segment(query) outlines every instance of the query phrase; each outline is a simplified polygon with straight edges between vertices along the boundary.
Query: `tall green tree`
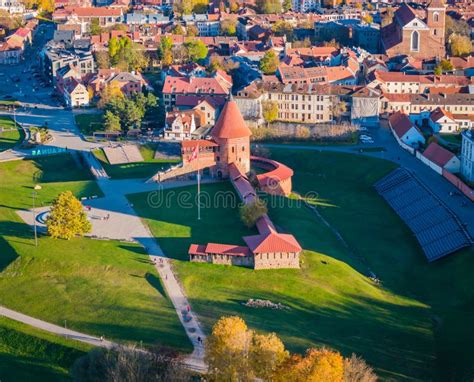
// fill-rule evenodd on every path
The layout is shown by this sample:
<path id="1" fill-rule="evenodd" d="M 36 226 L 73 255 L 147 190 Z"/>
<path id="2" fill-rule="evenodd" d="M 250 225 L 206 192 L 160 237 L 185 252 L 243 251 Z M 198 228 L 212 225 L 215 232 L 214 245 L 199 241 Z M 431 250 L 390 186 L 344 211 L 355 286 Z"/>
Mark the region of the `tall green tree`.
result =
<path id="1" fill-rule="evenodd" d="M 278 107 L 278 103 L 275 101 L 267 100 L 269 101 L 263 101 L 262 104 L 262 111 L 263 117 L 267 123 L 271 123 L 277 119 L 278 117 L 279 108 Z"/>
<path id="2" fill-rule="evenodd" d="M 265 201 L 261 200 L 260 198 L 256 198 L 254 201 L 244 204 L 240 208 L 240 217 L 243 223 L 248 227 L 254 227 L 258 219 L 268 212 L 268 210 Z"/>
<path id="3" fill-rule="evenodd" d="M 193 40 L 186 42 L 184 45 L 187 51 L 188 55 L 190 61 L 196 62 L 198 61 L 206 58 L 208 54 L 208 49 L 206 45 L 200 40 Z"/>
<path id="4" fill-rule="evenodd" d="M 105 131 L 111 132 L 116 131 L 120 131 L 121 129 L 120 117 L 114 114 L 110 111 L 106 111 L 104 114 L 103 119 L 103 126 L 104 124 Z"/>
<path id="5" fill-rule="evenodd" d="M 256 5 L 257 9 L 260 13 L 269 14 L 274 14 L 272 13 L 278 14 L 282 12 L 282 4 L 280 0 L 256 0 Z"/>
<path id="6" fill-rule="evenodd" d="M 279 60 L 277 56 L 273 50 L 268 50 L 265 54 L 263 58 L 261 59 L 260 64 L 260 70 L 265 74 L 274 74 L 278 68 L 279 62 Z"/>
<path id="7" fill-rule="evenodd" d="M 48 234 L 55 238 L 57 238 L 69 240 L 77 235 L 83 235 L 91 231 L 92 227 L 90 222 L 88 221 L 82 205 L 78 199 L 73 195 L 71 191 L 65 191 L 58 196 L 53 202 L 50 213 L 46 219 L 46 223 Z"/>

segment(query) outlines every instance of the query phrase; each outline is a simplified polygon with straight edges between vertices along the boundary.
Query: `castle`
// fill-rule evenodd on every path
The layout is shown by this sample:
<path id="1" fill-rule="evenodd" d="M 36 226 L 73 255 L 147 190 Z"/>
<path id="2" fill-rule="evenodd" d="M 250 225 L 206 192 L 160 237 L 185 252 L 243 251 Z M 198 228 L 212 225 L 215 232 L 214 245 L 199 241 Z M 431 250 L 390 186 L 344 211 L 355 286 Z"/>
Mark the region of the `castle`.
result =
<path id="1" fill-rule="evenodd" d="M 422 14 L 406 3 L 402 3 L 395 13 L 392 22 L 381 30 L 382 46 L 386 54 L 390 56 L 405 55 L 421 59 L 426 59 L 435 57 L 440 58 L 445 57 L 445 19 L 446 7 L 442 0 L 432 0 Z"/>
<path id="2" fill-rule="evenodd" d="M 244 120 L 236 103 L 231 100 L 225 104 L 217 122 L 211 132 L 211 139 L 187 140 L 181 142 L 182 163 L 166 171 L 159 172 L 148 181 L 162 182 L 171 179 L 186 177 L 198 171 L 217 179 L 229 179 L 237 192 L 243 203 L 250 203 L 257 198 L 257 194 L 247 175 L 250 171 L 252 165 L 265 171 L 255 176 L 261 190 L 274 195 L 286 196 L 291 193 L 292 185 L 291 180 L 293 172 L 290 168 L 278 162 L 265 158 L 250 156 L 250 140 L 251 132 Z M 259 269 L 290 268 L 299 268 L 299 258 L 302 248 L 292 234 L 279 233 L 266 213 L 257 220 L 256 225 L 259 235 L 242 237 L 247 246 L 211 243 L 205 245 L 191 244 L 188 253 L 190 261 L 243 266 Z"/>

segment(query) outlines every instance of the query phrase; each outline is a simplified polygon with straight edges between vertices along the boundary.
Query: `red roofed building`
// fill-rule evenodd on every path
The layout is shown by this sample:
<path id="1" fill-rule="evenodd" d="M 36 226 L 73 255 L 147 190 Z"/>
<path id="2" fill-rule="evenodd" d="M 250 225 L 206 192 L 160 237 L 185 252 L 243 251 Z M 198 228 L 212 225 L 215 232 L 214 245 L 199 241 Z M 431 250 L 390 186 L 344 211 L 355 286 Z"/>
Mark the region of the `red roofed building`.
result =
<path id="1" fill-rule="evenodd" d="M 453 153 L 439 145 L 435 142 L 432 142 L 423 153 L 424 154 L 416 155 L 419 159 L 441 175 L 442 175 L 444 169 L 452 173 L 458 173 L 460 170 L 460 160 Z"/>
<path id="2" fill-rule="evenodd" d="M 390 114 L 389 121 L 389 125 L 394 135 L 398 142 L 402 147 L 411 151 L 416 148 L 421 144 L 425 143 L 425 138 L 421 132 L 411 121 L 407 114 L 400 111 Z"/>
<path id="3" fill-rule="evenodd" d="M 435 133 L 456 133 L 459 129 L 459 124 L 451 112 L 447 111 L 443 107 L 439 107 L 430 113 L 429 124 Z"/>

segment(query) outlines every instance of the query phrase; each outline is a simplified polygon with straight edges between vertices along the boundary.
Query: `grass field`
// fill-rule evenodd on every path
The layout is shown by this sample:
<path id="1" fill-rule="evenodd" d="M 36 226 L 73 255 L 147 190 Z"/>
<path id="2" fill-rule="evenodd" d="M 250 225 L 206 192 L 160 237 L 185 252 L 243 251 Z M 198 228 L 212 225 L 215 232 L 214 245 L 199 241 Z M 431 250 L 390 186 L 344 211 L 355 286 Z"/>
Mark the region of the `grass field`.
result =
<path id="1" fill-rule="evenodd" d="M 326 345 L 335 348 L 348 355 L 352 352 L 358 353 L 375 367 L 384 380 L 464 380 L 471 372 L 473 329 L 473 309 L 472 253 L 465 251 L 434 264 L 428 264 L 409 230 L 371 187 L 375 181 L 394 168 L 394 164 L 373 158 L 356 157 L 345 154 L 273 149 L 272 156 L 295 169 L 294 190 L 303 194 L 311 191 L 319 193 L 321 213 L 344 237 L 351 247 L 350 252 L 337 240 L 333 233 L 306 208 L 289 204 L 270 209 L 270 216 L 279 227 L 293 233 L 305 248 L 302 270 L 279 270 L 261 271 L 176 261 L 175 266 L 193 306 L 208 330 L 220 315 L 240 314 L 254 329 L 277 332 L 291 350 L 302 351 L 309 346 Z M 161 196 L 174 208 L 149 208 L 144 195 L 134 195 L 130 197 L 136 208 L 147 221 L 166 253 L 184 261 L 190 243 L 216 242 L 242 244 L 241 236 L 250 233 L 239 221 L 237 213 L 224 208 L 204 209 L 201 222 L 197 221 L 195 208 L 178 208 L 177 190 L 170 190 Z M 240 304 L 249 298 L 266 298 L 291 306 L 291 311 L 252 310 Z M 210 195 L 231 189 L 227 183 L 202 186 Z M 382 286 L 375 285 L 365 276 L 368 272 L 367 264 L 382 281 Z M 191 200 L 196 188 L 190 188 Z"/>
<path id="2" fill-rule="evenodd" d="M 91 349 L 88 345 L 75 341 L 65 339 L 0 316 L 0 380 L 5 382 L 24 381 L 38 382 L 49 381 L 69 381 L 68 371 L 76 359 Z"/>
<path id="3" fill-rule="evenodd" d="M 134 244 L 78 238 L 70 241 L 54 240 L 48 237 L 40 237 L 38 248 L 34 247 L 31 229 L 22 223 L 15 210 L 29 208 L 34 184 L 40 183 L 42 187 L 38 192 L 37 203 L 47 205 L 60 191 L 71 190 L 78 196 L 100 195 L 100 191 L 89 173 L 77 168 L 75 163 L 69 155 L 39 158 L 34 161 L 17 161 L 0 164 L 0 176 L 2 184 L 0 192 L 0 304 L 62 326 L 65 319 L 69 328 L 106 337 L 110 339 L 173 346 L 183 351 L 190 351 L 191 347 L 182 329 L 173 307 L 164 292 L 156 271 L 142 248 Z"/>
<path id="4" fill-rule="evenodd" d="M 102 149 L 98 149 L 94 151 L 95 156 L 99 159 L 107 174 L 113 179 L 140 178 L 148 178 L 154 175 L 155 173 L 168 167 L 172 164 L 179 162 L 181 160 L 154 159 L 155 145 L 151 144 L 139 145 L 140 151 L 145 161 L 141 162 L 111 165 L 108 161 Z"/>
<path id="5" fill-rule="evenodd" d="M 75 115 L 75 121 L 78 126 L 80 131 L 85 135 L 91 135 L 95 131 L 99 130 L 103 130 L 102 123 L 102 113 L 85 113 L 83 114 L 79 114 Z"/>
<path id="6" fill-rule="evenodd" d="M 0 128 L 8 129 L 10 130 L 6 131 L 0 132 L 0 152 L 7 150 L 13 147 L 21 142 L 24 138 L 24 132 L 19 127 L 15 128 L 15 124 L 13 120 L 9 117 L 0 116 Z"/>

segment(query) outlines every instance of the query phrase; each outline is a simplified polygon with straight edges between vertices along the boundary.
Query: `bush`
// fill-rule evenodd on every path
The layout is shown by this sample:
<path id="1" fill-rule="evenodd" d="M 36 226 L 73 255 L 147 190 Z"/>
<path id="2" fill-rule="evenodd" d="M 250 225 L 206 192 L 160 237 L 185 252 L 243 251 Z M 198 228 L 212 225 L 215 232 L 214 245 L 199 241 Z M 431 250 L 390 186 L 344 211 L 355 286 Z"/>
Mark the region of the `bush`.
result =
<path id="1" fill-rule="evenodd" d="M 251 227 L 255 226 L 257 220 L 262 216 L 268 212 L 268 210 L 265 202 L 258 198 L 255 199 L 255 200 L 249 203 L 242 205 L 240 209 L 240 217 L 243 222 L 247 227 Z"/>

